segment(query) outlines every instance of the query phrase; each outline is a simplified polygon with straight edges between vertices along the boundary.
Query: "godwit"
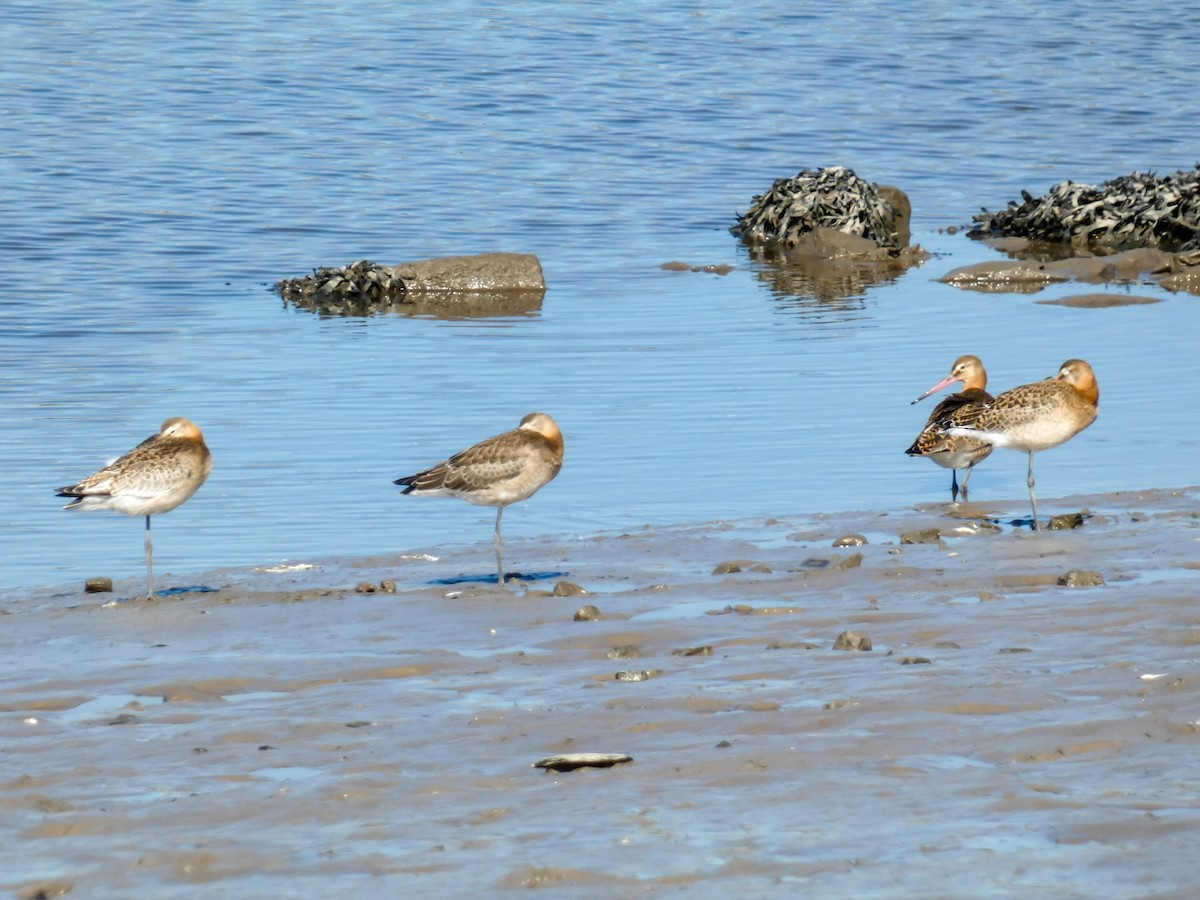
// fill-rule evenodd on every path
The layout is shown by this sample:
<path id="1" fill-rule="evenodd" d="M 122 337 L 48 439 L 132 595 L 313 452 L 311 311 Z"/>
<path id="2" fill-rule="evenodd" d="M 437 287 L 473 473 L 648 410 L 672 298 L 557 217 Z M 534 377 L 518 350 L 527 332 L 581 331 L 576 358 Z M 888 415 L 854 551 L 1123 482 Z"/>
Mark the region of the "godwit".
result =
<path id="1" fill-rule="evenodd" d="M 507 505 L 530 497 L 556 476 L 561 468 L 564 448 L 563 437 L 553 418 L 545 413 L 536 412 L 524 416 L 518 428 L 485 440 L 418 474 L 398 479 L 394 483 L 405 487 L 404 494 L 457 497 L 478 505 L 497 507 L 494 541 L 499 585 L 504 583 L 501 528 L 502 515 Z"/>
<path id="2" fill-rule="evenodd" d="M 151 528 L 151 516 L 168 512 L 185 502 L 206 480 L 211 470 L 211 456 L 199 427 L 186 418 L 172 418 L 164 421 L 159 433 L 150 437 L 106 467 L 71 486 L 58 489 L 58 496 L 75 498 L 64 509 L 84 510 L 111 509 L 128 515 L 145 516 L 145 547 L 147 567 L 148 599 L 154 595 Z"/>
<path id="3" fill-rule="evenodd" d="M 957 422 L 966 407 L 994 399 L 986 392 L 987 373 L 980 359 L 973 355 L 963 355 L 953 362 L 949 375 L 914 400 L 914 404 L 956 382 L 963 382 L 963 390 L 944 399 L 931 413 L 923 430 L 905 452 L 909 455 L 926 457 L 938 465 L 952 469 L 952 502 L 956 502 L 959 490 L 955 471 L 963 468 L 967 470 L 960 490 L 965 502 L 968 498 L 968 485 L 973 466 L 988 456 L 994 450 L 991 445 L 982 441 L 964 437 L 952 437 L 945 432 L 944 422 Z"/>
<path id="4" fill-rule="evenodd" d="M 1028 484 L 1035 531 L 1040 529 L 1034 483 L 1033 458 L 1035 453 L 1058 446 L 1088 427 L 1097 418 L 1099 393 L 1098 385 L 1092 367 L 1082 359 L 1070 359 L 1063 363 L 1055 377 L 1046 380 L 1017 387 L 998 395 L 991 403 L 979 404 L 946 426 L 947 433 L 956 437 L 967 437 L 987 442 L 995 447 L 1008 447 L 1029 453 Z"/>

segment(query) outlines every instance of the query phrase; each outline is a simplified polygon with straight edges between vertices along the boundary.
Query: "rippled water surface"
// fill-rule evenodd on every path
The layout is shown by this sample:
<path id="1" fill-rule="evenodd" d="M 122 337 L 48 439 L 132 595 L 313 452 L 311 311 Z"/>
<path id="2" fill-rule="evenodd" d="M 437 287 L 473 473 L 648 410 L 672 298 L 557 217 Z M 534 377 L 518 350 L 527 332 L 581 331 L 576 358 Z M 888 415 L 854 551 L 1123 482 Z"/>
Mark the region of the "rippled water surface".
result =
<path id="1" fill-rule="evenodd" d="M 200 422 L 216 460 L 211 480 L 188 504 L 156 523 L 156 561 L 164 573 L 489 541 L 492 513 L 466 504 L 399 498 L 390 482 L 542 409 L 556 416 L 567 438 L 566 467 L 553 485 L 505 517 L 508 536 L 622 530 L 633 526 L 852 508 L 890 508 L 944 499 L 948 473 L 902 454 L 929 411 L 908 402 L 943 375 L 959 352 L 980 353 L 998 389 L 1050 375 L 1070 355 L 1090 359 L 1102 384 L 1102 416 L 1089 432 L 1038 460 L 1040 497 L 1194 483 L 1198 433 L 1191 410 L 1200 299 L 1137 286 L 1162 303 L 1090 311 L 1037 304 L 1081 289 L 1062 285 L 1036 295 L 967 293 L 934 281 L 952 267 L 993 257 L 989 249 L 938 230 L 1067 178 L 1094 183 L 1136 170 L 1173 171 L 1196 163 L 1200 17 L 1138 4 L 832 4 L 801 7 L 751 1 L 700 12 L 693 4 L 611 5 L 524 2 L 494 7 L 451 1 L 438 4 L 368 3 L 194 5 L 10 3 L 3 19 L 0 291 L 0 587 L 64 584 L 94 574 L 141 575 L 141 525 L 122 516 L 63 514 L 50 490 L 87 474 L 180 414 Z M 914 206 L 914 238 L 936 256 L 898 279 L 833 302 L 781 291 L 727 232 L 734 216 L 778 177 L 832 163 L 907 190 Z M 490 250 L 537 253 L 550 286 L 541 308 L 520 316 L 450 320 L 427 317 L 322 318 L 285 307 L 270 287 L 279 279 L 363 257 L 388 262 Z M 996 453 L 972 478 L 973 497 L 1023 499 L 1025 470 L 1021 455 Z M 728 276 L 661 270 L 672 259 L 736 267 Z"/>

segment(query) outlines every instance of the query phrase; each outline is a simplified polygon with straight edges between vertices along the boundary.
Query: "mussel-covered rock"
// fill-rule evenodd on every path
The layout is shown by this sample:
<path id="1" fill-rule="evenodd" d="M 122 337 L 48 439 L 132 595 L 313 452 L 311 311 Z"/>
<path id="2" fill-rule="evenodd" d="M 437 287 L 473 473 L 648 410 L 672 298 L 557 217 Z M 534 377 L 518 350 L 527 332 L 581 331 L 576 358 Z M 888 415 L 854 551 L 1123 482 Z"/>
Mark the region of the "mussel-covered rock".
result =
<path id="1" fill-rule="evenodd" d="M 985 209 L 973 217 L 974 226 L 968 233 L 970 237 L 983 238 L 1017 236 L 1040 242 L 1068 244 L 1077 248 L 1114 248 L 1158 247 L 1173 252 L 1200 249 L 1200 164 L 1193 169 L 1164 176 L 1136 172 L 1107 181 L 1097 186 L 1065 180 L 1037 198 L 1023 190 L 1021 203 L 1011 201 L 1005 209 L 995 212 Z"/>

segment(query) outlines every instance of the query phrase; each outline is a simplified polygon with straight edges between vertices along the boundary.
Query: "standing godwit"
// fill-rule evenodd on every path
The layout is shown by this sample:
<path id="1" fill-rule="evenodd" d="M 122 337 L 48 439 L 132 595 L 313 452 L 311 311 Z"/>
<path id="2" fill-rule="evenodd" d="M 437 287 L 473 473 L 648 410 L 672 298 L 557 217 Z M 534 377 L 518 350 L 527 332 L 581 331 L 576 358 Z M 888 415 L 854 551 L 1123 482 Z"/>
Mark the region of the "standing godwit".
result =
<path id="1" fill-rule="evenodd" d="M 159 433 L 150 437 L 106 467 L 71 486 L 58 489 L 58 496 L 75 498 L 64 509 L 84 510 L 111 509 L 128 515 L 145 516 L 145 547 L 147 567 L 148 599 L 154 595 L 151 528 L 151 516 L 168 512 L 185 502 L 204 483 L 211 471 L 211 456 L 199 427 L 186 418 L 172 418 L 164 421 Z"/>
<path id="2" fill-rule="evenodd" d="M 418 474 L 398 479 L 393 483 L 406 487 L 402 494 L 462 498 L 474 504 L 497 507 L 494 541 L 499 585 L 504 583 L 501 526 L 502 515 L 507 505 L 530 497 L 557 475 L 562 465 L 564 443 L 562 435 L 553 418 L 545 413 L 535 412 L 525 416 L 517 428 L 485 440 Z"/>
<path id="3" fill-rule="evenodd" d="M 914 404 L 956 382 L 963 382 L 963 390 L 944 399 L 931 413 L 923 430 L 905 452 L 909 455 L 926 457 L 938 465 L 952 469 L 952 502 L 956 502 L 959 491 L 955 470 L 967 468 L 961 490 L 964 501 L 968 500 L 968 485 L 973 466 L 988 456 L 993 450 L 992 445 L 976 439 L 950 436 L 945 431 L 944 422 L 958 422 L 965 409 L 975 404 L 993 401 L 992 396 L 986 392 L 987 373 L 980 359 L 973 355 L 963 355 L 953 362 L 949 375 L 914 400 Z"/>
<path id="4" fill-rule="evenodd" d="M 1008 447 L 1029 453 L 1028 484 L 1035 531 L 1040 529 L 1034 483 L 1033 458 L 1035 453 L 1058 446 L 1091 425 L 1098 413 L 1099 389 L 1092 367 L 1082 359 L 1070 359 L 1063 363 L 1055 377 L 1046 380 L 1016 387 L 999 395 L 990 403 L 980 404 L 946 425 L 947 434 L 957 437 L 967 437 L 987 442 L 995 447 Z"/>

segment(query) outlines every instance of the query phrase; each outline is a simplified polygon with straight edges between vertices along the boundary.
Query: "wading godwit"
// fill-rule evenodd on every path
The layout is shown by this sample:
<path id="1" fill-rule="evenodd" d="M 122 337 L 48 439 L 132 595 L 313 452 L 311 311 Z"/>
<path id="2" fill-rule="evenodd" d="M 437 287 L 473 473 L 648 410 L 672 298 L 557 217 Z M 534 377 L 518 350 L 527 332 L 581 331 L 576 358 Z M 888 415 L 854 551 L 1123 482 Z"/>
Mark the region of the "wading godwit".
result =
<path id="1" fill-rule="evenodd" d="M 952 470 L 952 502 L 957 502 L 959 489 L 955 470 L 966 468 L 966 472 L 961 488 L 964 502 L 968 499 L 968 485 L 973 466 L 988 456 L 993 450 L 992 445 L 972 438 L 949 436 L 945 430 L 944 422 L 957 423 L 969 406 L 994 399 L 986 392 L 987 375 L 981 359 L 973 355 L 964 355 L 956 359 L 946 377 L 914 400 L 914 404 L 956 382 L 963 382 L 963 390 L 944 399 L 931 413 L 924 428 L 913 443 L 905 452 L 909 455 L 926 457 L 938 465 Z"/>
<path id="2" fill-rule="evenodd" d="M 1050 379 L 1017 387 L 998 395 L 991 403 L 979 404 L 953 422 L 946 424 L 947 433 L 956 437 L 967 437 L 987 442 L 995 447 L 1007 447 L 1029 453 L 1028 484 L 1035 530 L 1040 530 L 1033 469 L 1034 453 L 1058 446 L 1088 427 L 1098 415 L 1099 388 L 1093 371 L 1088 362 L 1072 358 L 1063 363 L 1056 376 Z"/>
<path id="3" fill-rule="evenodd" d="M 58 496 L 75 498 L 64 508 L 84 511 L 108 509 L 134 516 L 145 516 L 145 547 L 147 567 L 147 598 L 154 597 L 153 552 L 151 534 L 151 516 L 168 512 L 185 502 L 205 481 L 211 470 L 211 456 L 199 427 L 186 418 L 171 418 L 164 422 L 159 433 L 148 438 L 131 451 L 104 468 L 71 486 L 58 489 Z"/>
<path id="4" fill-rule="evenodd" d="M 536 412 L 525 416 L 518 428 L 485 440 L 418 474 L 398 479 L 393 483 L 406 487 L 401 493 L 419 496 L 441 496 L 462 498 L 474 504 L 497 507 L 494 541 L 499 585 L 504 583 L 501 526 L 502 515 L 507 505 L 530 497 L 557 475 L 562 465 L 564 442 L 561 432 L 550 415 Z"/>

